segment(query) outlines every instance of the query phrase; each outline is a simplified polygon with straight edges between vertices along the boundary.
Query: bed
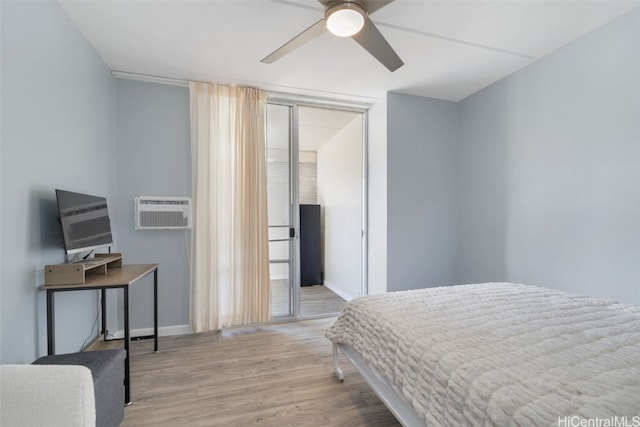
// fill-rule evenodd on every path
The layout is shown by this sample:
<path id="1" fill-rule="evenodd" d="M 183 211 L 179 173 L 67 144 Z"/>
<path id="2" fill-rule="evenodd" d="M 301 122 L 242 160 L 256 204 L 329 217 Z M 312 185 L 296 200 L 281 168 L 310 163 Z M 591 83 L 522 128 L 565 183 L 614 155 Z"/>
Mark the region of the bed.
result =
<path id="1" fill-rule="evenodd" d="M 403 425 L 455 426 L 466 425 L 524 426 L 575 425 L 580 419 L 627 423 L 595 425 L 640 425 L 640 308 L 614 302 L 597 300 L 539 287 L 508 283 L 486 283 L 423 289 L 363 297 L 349 302 L 336 321 L 326 332 L 326 336 L 333 344 L 335 370 L 340 380 L 344 377 L 338 362 L 338 352 L 344 353 Z"/>

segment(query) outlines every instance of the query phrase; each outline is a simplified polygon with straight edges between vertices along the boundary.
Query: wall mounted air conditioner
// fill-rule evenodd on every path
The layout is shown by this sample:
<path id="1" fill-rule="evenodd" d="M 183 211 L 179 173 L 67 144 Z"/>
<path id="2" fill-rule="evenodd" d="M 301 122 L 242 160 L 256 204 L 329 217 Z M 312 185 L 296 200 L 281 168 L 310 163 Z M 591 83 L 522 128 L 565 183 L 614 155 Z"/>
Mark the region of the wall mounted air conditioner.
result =
<path id="1" fill-rule="evenodd" d="M 177 229 L 190 229 L 192 225 L 192 218 L 191 199 L 187 197 L 142 196 L 135 198 L 135 230 L 142 230 Z"/>

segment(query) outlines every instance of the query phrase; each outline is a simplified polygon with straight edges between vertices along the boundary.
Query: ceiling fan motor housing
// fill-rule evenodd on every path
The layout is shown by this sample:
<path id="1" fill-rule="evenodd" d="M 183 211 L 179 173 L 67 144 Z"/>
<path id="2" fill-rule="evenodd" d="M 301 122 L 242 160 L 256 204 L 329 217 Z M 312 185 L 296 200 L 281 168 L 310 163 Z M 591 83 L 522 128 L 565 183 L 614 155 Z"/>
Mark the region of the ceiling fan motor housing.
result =
<path id="1" fill-rule="evenodd" d="M 325 18 L 328 12 L 336 7 L 341 6 L 347 7 L 347 8 L 355 6 L 363 13 L 366 13 L 366 6 L 364 2 L 360 0 L 332 0 L 324 2 L 325 9 Z"/>
<path id="2" fill-rule="evenodd" d="M 356 1 L 339 1 L 335 2 L 327 3 L 324 16 L 327 29 L 333 34 L 340 37 L 348 37 L 352 36 L 360 31 L 364 25 L 366 13 L 366 10 L 363 3 Z"/>

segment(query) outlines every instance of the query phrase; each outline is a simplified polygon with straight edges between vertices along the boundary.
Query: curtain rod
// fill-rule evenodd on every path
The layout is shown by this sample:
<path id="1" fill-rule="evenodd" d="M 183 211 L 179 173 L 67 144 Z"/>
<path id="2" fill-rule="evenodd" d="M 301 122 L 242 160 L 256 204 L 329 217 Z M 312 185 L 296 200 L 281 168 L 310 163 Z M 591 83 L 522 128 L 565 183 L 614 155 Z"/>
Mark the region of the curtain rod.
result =
<path id="1" fill-rule="evenodd" d="M 377 100 L 374 98 L 349 95 L 317 92 L 309 90 L 297 89 L 307 93 L 291 93 L 284 91 L 270 89 L 267 87 L 254 83 L 242 83 L 248 85 L 250 84 L 260 89 L 265 90 L 270 98 L 285 101 L 290 101 L 313 104 L 334 105 L 332 106 L 360 109 L 367 109 Z M 116 78 L 163 84 L 184 87 L 188 87 L 189 80 L 148 74 L 129 72 L 117 70 L 112 70 L 111 74 Z M 220 82 L 220 83 L 233 85 L 235 83 L 229 82 Z M 208 83 L 210 82 L 196 81 L 202 83 Z M 287 88 L 295 91 L 296 88 Z"/>

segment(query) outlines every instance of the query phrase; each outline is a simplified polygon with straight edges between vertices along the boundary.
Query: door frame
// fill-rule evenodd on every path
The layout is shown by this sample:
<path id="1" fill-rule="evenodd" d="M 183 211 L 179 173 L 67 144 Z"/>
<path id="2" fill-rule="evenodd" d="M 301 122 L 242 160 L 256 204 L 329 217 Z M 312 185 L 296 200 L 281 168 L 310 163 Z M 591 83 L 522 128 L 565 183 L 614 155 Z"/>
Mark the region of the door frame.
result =
<path id="1" fill-rule="evenodd" d="M 308 316 L 301 316 L 300 283 L 300 249 L 299 232 L 300 226 L 299 203 L 299 121 L 298 107 L 322 108 L 352 112 L 362 114 L 362 197 L 361 204 L 362 208 L 361 253 L 361 273 L 360 296 L 368 295 L 368 116 L 369 104 L 350 103 L 341 101 L 276 93 L 270 93 L 267 100 L 268 104 L 287 106 L 291 108 L 289 163 L 290 163 L 290 207 L 291 223 L 295 231 L 295 237 L 291 239 L 290 248 L 290 279 L 291 316 L 272 317 L 271 321 L 287 321 L 320 317 L 326 317 L 326 315 Z"/>

